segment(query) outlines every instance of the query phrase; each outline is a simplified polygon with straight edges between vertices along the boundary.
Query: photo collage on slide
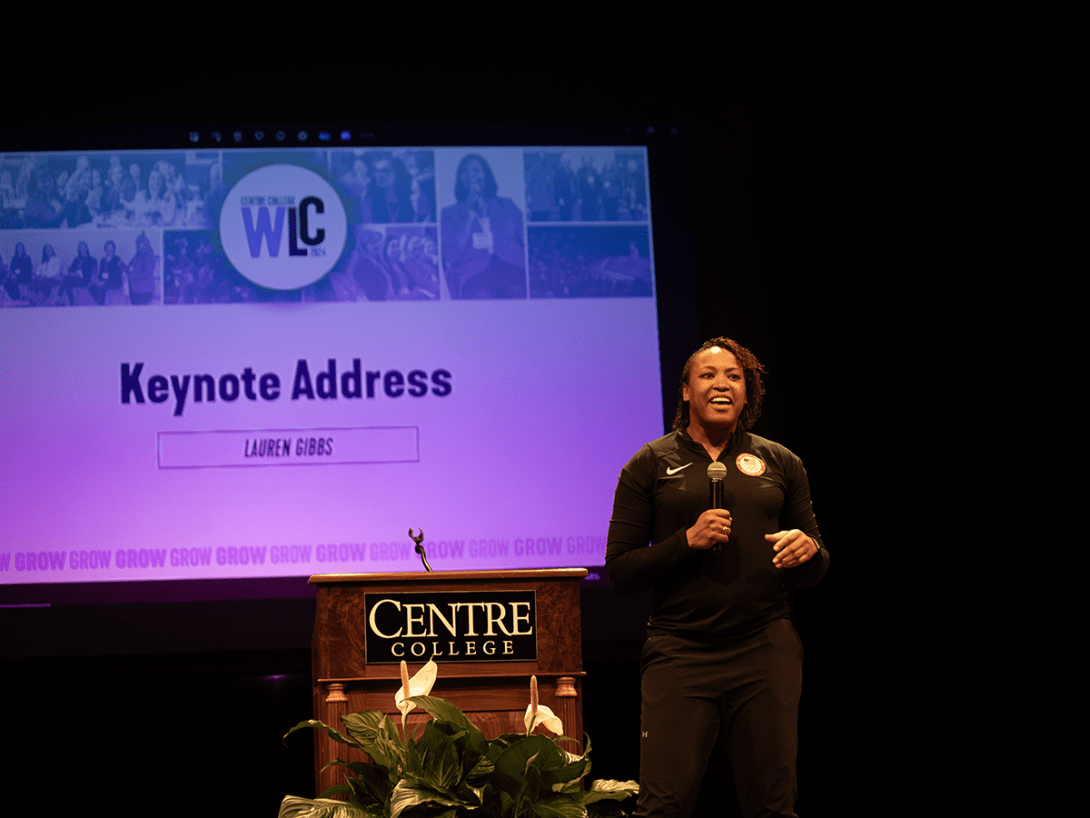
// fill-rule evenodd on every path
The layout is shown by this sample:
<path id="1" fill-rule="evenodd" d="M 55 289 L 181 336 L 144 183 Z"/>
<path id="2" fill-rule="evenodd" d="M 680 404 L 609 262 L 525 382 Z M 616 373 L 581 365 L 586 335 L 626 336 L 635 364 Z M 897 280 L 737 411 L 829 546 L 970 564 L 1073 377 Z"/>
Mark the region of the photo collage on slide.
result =
<path id="1" fill-rule="evenodd" d="M 182 304 L 653 297 L 653 261 L 647 155 L 644 147 L 436 148 L 358 148 L 11 153 L 0 156 L 0 307 L 174 306 Z M 293 168 L 292 183 L 280 183 L 274 165 Z"/>

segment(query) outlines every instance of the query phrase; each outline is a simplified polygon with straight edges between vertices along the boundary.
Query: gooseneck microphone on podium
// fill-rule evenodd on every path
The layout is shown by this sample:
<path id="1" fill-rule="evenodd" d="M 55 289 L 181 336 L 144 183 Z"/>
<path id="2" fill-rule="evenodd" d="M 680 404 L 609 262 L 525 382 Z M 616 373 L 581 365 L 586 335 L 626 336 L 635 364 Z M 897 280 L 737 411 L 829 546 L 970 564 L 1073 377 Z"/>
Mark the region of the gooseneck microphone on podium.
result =
<path id="1" fill-rule="evenodd" d="M 427 572 L 431 572 L 433 570 L 428 562 L 424 548 L 422 545 L 424 535 L 422 527 L 420 529 L 419 535 L 414 535 L 412 527 L 410 527 L 408 531 L 409 537 L 416 543 L 415 550 L 420 556 L 423 564 Z"/>
<path id="2" fill-rule="evenodd" d="M 714 462 L 708 466 L 707 472 L 710 482 L 710 488 L 709 509 L 724 509 L 724 481 L 727 471 L 726 466 L 720 462 Z M 718 551 L 723 551 L 723 543 L 717 543 L 709 550 Z"/>

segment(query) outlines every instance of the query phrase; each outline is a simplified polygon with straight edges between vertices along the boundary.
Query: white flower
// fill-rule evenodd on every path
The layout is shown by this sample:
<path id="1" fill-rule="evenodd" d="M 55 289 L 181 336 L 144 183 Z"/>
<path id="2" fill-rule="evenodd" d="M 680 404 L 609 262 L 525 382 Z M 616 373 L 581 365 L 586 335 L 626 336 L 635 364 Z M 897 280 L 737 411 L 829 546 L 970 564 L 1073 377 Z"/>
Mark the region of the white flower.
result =
<path id="1" fill-rule="evenodd" d="M 536 716 L 531 712 L 531 706 L 528 707 L 524 718 L 524 723 L 528 732 L 532 732 L 535 727 L 540 724 L 544 724 L 548 730 L 557 735 L 563 735 L 563 727 L 561 719 L 554 714 L 548 706 L 538 705 Z"/>
<path id="2" fill-rule="evenodd" d="M 401 665 L 402 687 L 395 693 L 395 704 L 404 717 L 411 710 L 417 705 L 407 700 L 414 696 L 429 695 L 436 680 L 437 672 L 437 665 L 433 660 L 429 660 L 410 680 L 406 662 L 402 660 Z M 408 686 L 408 694 L 404 692 Z"/>
<path id="3" fill-rule="evenodd" d="M 529 735 L 539 724 L 544 724 L 548 730 L 557 735 L 563 735 L 563 728 L 562 721 L 546 706 L 539 704 L 538 688 L 536 676 L 531 676 L 531 700 L 524 717 L 524 724 Z"/>

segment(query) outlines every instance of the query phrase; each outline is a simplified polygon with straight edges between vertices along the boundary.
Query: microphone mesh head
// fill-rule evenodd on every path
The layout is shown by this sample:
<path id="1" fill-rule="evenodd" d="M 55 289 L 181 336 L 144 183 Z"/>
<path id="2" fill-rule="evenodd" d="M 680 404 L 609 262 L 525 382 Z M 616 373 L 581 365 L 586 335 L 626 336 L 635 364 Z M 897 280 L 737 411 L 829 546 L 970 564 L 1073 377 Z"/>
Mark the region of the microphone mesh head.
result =
<path id="1" fill-rule="evenodd" d="M 726 466 L 722 463 L 718 462 L 714 462 L 707 468 L 707 476 L 712 480 L 722 480 L 725 478 L 727 471 Z"/>

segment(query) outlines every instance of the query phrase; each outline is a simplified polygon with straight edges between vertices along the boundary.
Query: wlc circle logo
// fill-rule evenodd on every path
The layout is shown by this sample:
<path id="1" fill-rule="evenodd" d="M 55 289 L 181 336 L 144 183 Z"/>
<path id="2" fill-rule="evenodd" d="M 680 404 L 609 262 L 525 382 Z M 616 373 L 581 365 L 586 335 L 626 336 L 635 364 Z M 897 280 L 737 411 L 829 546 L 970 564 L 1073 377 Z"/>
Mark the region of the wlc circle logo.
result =
<path id="1" fill-rule="evenodd" d="M 278 290 L 298 289 L 318 281 L 334 266 L 344 248 L 347 226 L 343 204 L 332 186 L 318 174 L 300 166 L 281 164 L 260 168 L 243 177 L 231 190 L 222 208 L 220 218 L 220 237 L 226 255 L 235 268 L 249 280 L 263 287 Z"/>

